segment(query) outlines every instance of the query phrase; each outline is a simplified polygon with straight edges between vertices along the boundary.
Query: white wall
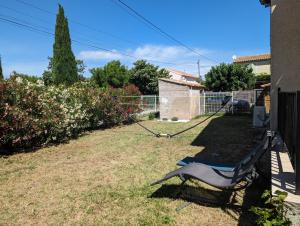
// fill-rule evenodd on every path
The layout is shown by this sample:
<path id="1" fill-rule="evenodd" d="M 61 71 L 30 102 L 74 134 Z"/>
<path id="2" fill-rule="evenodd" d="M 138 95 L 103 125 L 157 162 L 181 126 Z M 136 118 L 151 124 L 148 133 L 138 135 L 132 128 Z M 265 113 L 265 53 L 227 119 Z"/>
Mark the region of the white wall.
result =
<path id="1" fill-rule="evenodd" d="M 271 68 L 270 63 L 272 62 L 268 61 L 257 61 L 259 62 L 254 62 L 251 66 L 253 70 L 254 74 L 258 75 L 261 74 L 265 73 L 266 74 L 271 74 Z"/>

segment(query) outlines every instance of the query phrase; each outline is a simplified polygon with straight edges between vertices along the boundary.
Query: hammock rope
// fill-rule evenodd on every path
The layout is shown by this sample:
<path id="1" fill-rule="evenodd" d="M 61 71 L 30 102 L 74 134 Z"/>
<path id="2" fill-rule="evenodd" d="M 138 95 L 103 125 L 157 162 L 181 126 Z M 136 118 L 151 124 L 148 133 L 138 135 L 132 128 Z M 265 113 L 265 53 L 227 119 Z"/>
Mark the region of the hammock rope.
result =
<path id="1" fill-rule="evenodd" d="M 189 127 L 178 132 L 172 134 L 168 133 L 166 134 L 162 133 L 158 133 L 152 130 L 141 124 L 141 123 L 131 116 L 130 117 L 132 118 L 134 122 L 147 131 L 152 134 L 156 137 L 163 137 L 172 138 L 188 131 L 202 124 L 217 114 L 223 109 L 225 108 L 228 103 L 231 99 L 233 97 L 229 96 L 225 96 L 222 102 L 222 104 L 220 108 L 211 115 L 203 120 Z"/>

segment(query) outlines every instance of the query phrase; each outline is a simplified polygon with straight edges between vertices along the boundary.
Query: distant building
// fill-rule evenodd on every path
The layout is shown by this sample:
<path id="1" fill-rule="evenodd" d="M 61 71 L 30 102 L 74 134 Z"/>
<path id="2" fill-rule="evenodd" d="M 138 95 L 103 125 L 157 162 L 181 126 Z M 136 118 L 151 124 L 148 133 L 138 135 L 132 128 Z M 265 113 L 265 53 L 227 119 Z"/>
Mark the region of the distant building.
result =
<path id="1" fill-rule="evenodd" d="M 198 77 L 194 76 L 194 75 L 181 71 L 173 69 L 166 69 L 169 73 L 171 77 L 169 78 L 171 79 L 181 81 L 187 82 L 198 83 Z"/>
<path id="2" fill-rule="evenodd" d="M 204 86 L 194 82 L 179 81 L 179 80 L 161 78 L 159 81 L 159 88 L 160 118 L 163 120 L 173 120 L 175 119 L 181 121 L 187 121 L 201 114 L 200 103 L 200 92 L 204 90 Z"/>
<path id="3" fill-rule="evenodd" d="M 260 55 L 246 56 L 242 56 L 234 58 L 234 63 L 244 65 L 249 65 L 253 70 L 253 72 L 255 75 L 266 74 L 270 75 L 271 73 L 271 55 L 269 54 L 262 54 Z"/>

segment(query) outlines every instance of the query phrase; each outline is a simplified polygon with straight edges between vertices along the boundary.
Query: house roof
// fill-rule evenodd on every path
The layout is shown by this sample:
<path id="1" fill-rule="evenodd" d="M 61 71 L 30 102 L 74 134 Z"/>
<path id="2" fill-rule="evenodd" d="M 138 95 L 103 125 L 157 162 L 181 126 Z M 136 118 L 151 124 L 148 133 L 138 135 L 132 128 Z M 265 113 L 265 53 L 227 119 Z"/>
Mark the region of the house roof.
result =
<path id="1" fill-rule="evenodd" d="M 203 89 L 206 87 L 198 83 L 187 82 L 178 80 L 163 78 L 158 79 L 165 82 L 167 82 L 180 85 L 188 86 L 194 88 Z"/>
<path id="2" fill-rule="evenodd" d="M 270 6 L 271 0 L 260 0 L 260 2 L 261 4 L 266 6 L 266 7 Z"/>
<path id="3" fill-rule="evenodd" d="M 175 74 L 185 77 L 187 77 L 197 79 L 197 77 L 191 74 L 181 71 L 174 69 L 167 69 L 167 71 L 168 71 Z"/>
<path id="4" fill-rule="evenodd" d="M 238 58 L 234 59 L 234 63 L 245 63 L 249 62 L 258 61 L 270 60 L 271 58 L 271 54 L 259 54 L 261 55 L 246 56 L 236 57 Z"/>

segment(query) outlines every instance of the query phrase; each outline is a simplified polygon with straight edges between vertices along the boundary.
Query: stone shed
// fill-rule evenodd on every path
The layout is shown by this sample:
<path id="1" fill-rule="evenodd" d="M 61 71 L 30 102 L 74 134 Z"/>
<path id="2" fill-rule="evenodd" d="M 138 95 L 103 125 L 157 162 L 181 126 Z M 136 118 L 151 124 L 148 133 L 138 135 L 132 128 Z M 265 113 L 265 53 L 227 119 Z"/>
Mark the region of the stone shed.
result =
<path id="1" fill-rule="evenodd" d="M 159 80 L 159 91 L 160 113 L 160 120 L 173 120 L 186 121 L 190 120 L 200 114 L 201 114 L 200 103 L 201 102 L 200 97 L 200 93 L 204 91 L 204 87 L 198 83 L 193 83 L 176 80 L 163 78 Z"/>

